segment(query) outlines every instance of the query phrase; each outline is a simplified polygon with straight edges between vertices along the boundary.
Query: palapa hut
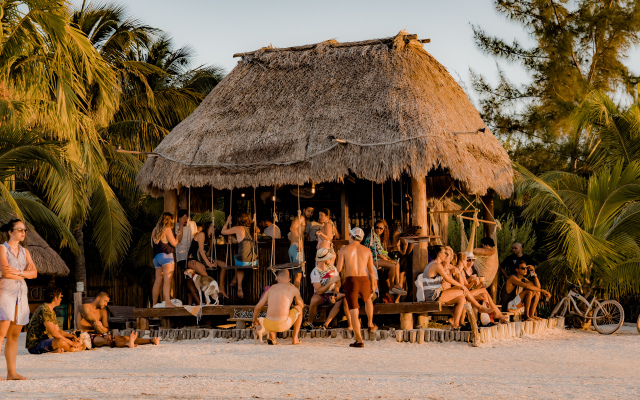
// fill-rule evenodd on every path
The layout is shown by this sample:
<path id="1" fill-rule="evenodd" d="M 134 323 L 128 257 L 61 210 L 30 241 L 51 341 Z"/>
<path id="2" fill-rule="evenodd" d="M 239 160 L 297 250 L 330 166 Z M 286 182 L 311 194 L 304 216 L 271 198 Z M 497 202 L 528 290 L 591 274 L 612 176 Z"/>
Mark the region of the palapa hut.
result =
<path id="1" fill-rule="evenodd" d="M 184 187 L 212 187 L 219 189 L 343 181 L 347 175 L 378 183 L 410 176 L 413 206 L 412 217 L 414 224 L 425 226 L 427 215 L 427 198 L 439 199 L 453 183 L 464 194 L 484 196 L 487 204 L 495 193 L 502 198 L 509 197 L 513 190 L 513 173 L 508 155 L 486 126 L 462 89 L 447 71 L 422 46 L 425 41 L 403 31 L 394 37 L 356 42 L 342 43 L 332 40 L 310 45 L 279 49 L 270 47 L 235 55 L 241 59 L 231 73 L 222 80 L 191 115 L 175 127 L 155 150 L 157 156 L 148 158 L 137 178 L 139 185 L 154 196 L 164 196 L 175 208 L 175 190 Z M 425 243 L 414 254 L 414 265 L 424 267 L 426 258 Z"/>

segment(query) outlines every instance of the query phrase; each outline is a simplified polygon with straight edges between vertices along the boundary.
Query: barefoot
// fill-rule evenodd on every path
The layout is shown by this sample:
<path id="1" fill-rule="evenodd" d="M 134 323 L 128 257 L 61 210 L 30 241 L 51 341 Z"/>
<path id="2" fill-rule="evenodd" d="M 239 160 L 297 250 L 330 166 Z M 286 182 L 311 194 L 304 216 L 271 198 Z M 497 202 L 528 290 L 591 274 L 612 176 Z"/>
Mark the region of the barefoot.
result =
<path id="1" fill-rule="evenodd" d="M 137 332 L 133 331 L 130 335 L 129 343 L 126 345 L 130 348 L 133 348 L 137 346 L 135 343 L 135 339 L 136 340 L 138 336 Z"/>
<path id="2" fill-rule="evenodd" d="M 235 277 L 234 277 L 229 285 L 231 287 L 237 286 L 237 281 Z"/>
<path id="3" fill-rule="evenodd" d="M 159 345 L 160 339 L 160 337 L 156 337 L 151 339 L 151 343 L 155 345 Z"/>
<path id="4" fill-rule="evenodd" d="M 239 298 L 243 298 L 244 297 L 242 288 L 240 287 L 238 287 L 237 292 L 237 294 Z"/>
<path id="5" fill-rule="evenodd" d="M 493 312 L 494 311 L 490 308 L 484 307 L 480 307 L 479 309 L 478 307 L 478 312 L 481 313 L 485 313 L 489 314 Z"/>
<path id="6" fill-rule="evenodd" d="M 170 302 L 166 303 L 168 302 L 165 302 L 165 307 L 163 308 L 175 308 L 177 307 Z"/>
<path id="7" fill-rule="evenodd" d="M 63 348 L 59 348 L 57 349 L 56 349 L 50 352 L 51 353 L 56 354 L 60 354 L 64 352 L 64 349 Z"/>
<path id="8" fill-rule="evenodd" d="M 28 380 L 28 378 L 27 378 L 16 373 L 16 374 L 9 375 L 8 373 L 7 377 L 7 380 Z"/>
<path id="9" fill-rule="evenodd" d="M 298 339 L 293 339 L 292 341 L 292 345 L 297 345 L 301 344 L 301 341 Z"/>
<path id="10" fill-rule="evenodd" d="M 228 299 L 229 297 L 226 293 L 225 291 L 221 290 L 219 291 L 219 295 L 221 295 L 225 298 Z"/>

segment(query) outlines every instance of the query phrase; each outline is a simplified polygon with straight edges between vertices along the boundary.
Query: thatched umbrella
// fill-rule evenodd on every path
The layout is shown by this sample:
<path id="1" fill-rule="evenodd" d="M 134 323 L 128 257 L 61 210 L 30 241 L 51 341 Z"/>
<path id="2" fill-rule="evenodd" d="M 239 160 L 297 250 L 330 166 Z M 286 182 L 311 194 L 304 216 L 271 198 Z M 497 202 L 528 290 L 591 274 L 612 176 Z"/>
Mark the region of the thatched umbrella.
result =
<path id="1" fill-rule="evenodd" d="M 26 234 L 23 246 L 28 249 L 36 266 L 38 273 L 53 276 L 67 276 L 70 272 L 69 268 L 55 250 L 51 248 L 45 240 L 34 230 L 32 226 L 29 226 L 29 230 Z M 4 224 L 15 217 L 15 215 L 4 213 L 0 217 L 0 225 Z M 6 234 L 0 234 L 0 239 L 3 243 L 7 239 Z"/>
<path id="2" fill-rule="evenodd" d="M 154 196 L 175 188 L 212 186 L 220 189 L 241 187 L 301 184 L 306 182 L 341 181 L 348 174 L 376 182 L 397 179 L 405 172 L 415 177 L 433 174 L 445 176 L 466 193 L 483 195 L 492 190 L 504 199 L 513 192 L 513 173 L 508 155 L 484 123 L 462 89 L 441 64 L 423 49 L 423 42 L 403 31 L 394 37 L 351 43 L 339 43 L 333 40 L 312 45 L 280 49 L 268 48 L 238 55 L 241 59 L 233 71 L 218 84 L 197 109 L 170 133 L 154 151 L 158 155 L 147 160 L 137 177 L 139 185 Z"/>

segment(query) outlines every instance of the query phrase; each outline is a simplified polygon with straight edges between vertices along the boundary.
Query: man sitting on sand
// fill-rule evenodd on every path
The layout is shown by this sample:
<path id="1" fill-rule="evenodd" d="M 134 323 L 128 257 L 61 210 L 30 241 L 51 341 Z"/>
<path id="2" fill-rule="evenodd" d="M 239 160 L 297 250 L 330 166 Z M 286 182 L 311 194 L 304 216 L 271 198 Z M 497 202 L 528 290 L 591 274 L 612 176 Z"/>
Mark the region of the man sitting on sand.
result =
<path id="1" fill-rule="evenodd" d="M 152 344 L 158 345 L 161 338 L 145 339 L 140 339 L 135 331 L 128 336 L 123 336 L 117 335 L 113 336 L 109 334 L 108 318 L 106 307 L 110 299 L 106 292 L 99 292 L 91 303 L 85 304 L 80 308 L 77 316 L 79 329 L 90 334 L 92 345 L 95 347 L 109 346 L 114 347 L 128 347 L 132 348 L 138 345 Z"/>
<path id="2" fill-rule="evenodd" d="M 303 310 L 304 304 L 299 291 L 290 281 L 289 271 L 285 269 L 278 271 L 276 277 L 277 284 L 273 285 L 265 292 L 255 308 L 253 313 L 254 317 L 253 322 L 254 326 L 261 325 L 269 332 L 268 344 L 276 345 L 276 333 L 287 331 L 293 326 L 293 331 L 292 344 L 300 344 L 299 333 L 303 318 Z M 260 312 L 265 305 L 268 305 L 267 313 L 265 318 L 258 318 Z M 296 305 L 292 308 L 292 306 L 295 300 Z"/>
<path id="3" fill-rule="evenodd" d="M 363 341 L 360 329 L 358 296 L 365 301 L 365 311 L 368 318 L 369 330 L 374 333 L 377 328 L 372 322 L 373 310 L 372 294 L 377 290 L 377 282 L 373 262 L 373 258 L 370 249 L 360 244 L 364 237 L 364 231 L 357 227 L 349 230 L 349 244 L 341 248 L 338 253 L 337 264 L 337 269 L 339 273 L 345 267 L 345 275 L 344 290 L 350 314 L 356 342 L 350 344 L 350 347 L 364 347 Z"/>
<path id="4" fill-rule="evenodd" d="M 44 292 L 45 303 L 40 306 L 32 315 L 27 328 L 27 333 L 25 346 L 31 354 L 40 354 L 50 352 L 60 353 L 65 352 L 72 352 L 85 350 L 85 347 L 75 335 L 65 332 L 59 328 L 57 319 L 54 308 L 60 305 L 62 297 L 62 290 L 54 287 L 47 287 Z"/>

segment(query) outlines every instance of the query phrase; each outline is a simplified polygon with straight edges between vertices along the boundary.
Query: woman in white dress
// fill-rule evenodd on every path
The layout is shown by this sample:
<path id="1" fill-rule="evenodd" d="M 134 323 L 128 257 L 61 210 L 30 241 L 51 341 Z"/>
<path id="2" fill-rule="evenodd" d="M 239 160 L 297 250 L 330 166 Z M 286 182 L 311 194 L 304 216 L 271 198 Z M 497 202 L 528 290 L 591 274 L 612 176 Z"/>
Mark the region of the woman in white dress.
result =
<path id="1" fill-rule="evenodd" d="M 0 346 L 6 336 L 5 355 L 7 367 L 7 380 L 22 380 L 26 378 L 16 373 L 16 361 L 18 338 L 23 326 L 29 323 L 29 311 L 26 280 L 36 278 L 37 271 L 29 252 L 19 244 L 25 239 L 27 229 L 23 221 L 14 219 L 1 227 L 0 231 L 8 234 L 9 240 L 0 246 L 0 265 L 1 269 L 0 286 Z"/>

